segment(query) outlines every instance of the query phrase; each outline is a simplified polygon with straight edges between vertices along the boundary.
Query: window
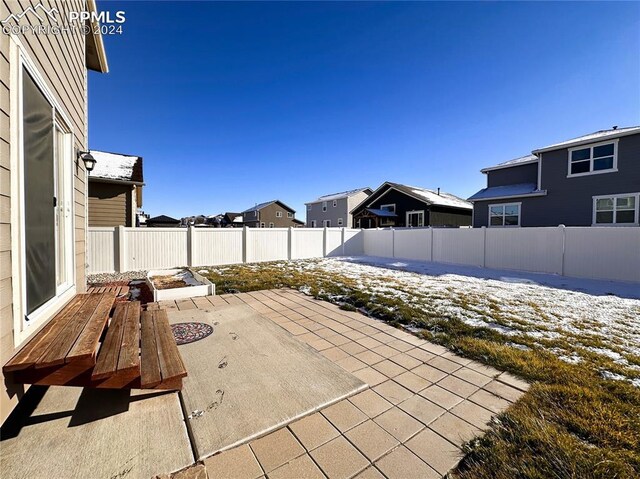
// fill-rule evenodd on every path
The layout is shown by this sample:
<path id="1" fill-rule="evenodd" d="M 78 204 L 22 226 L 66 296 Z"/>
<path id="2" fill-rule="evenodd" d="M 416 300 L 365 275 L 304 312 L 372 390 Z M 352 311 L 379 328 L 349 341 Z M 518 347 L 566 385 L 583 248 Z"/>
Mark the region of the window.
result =
<path id="1" fill-rule="evenodd" d="M 606 196 L 598 196 L 593 198 L 594 203 L 593 208 L 593 225 L 638 225 L 639 222 L 638 215 L 640 199 L 640 193 L 626 194 Z"/>
<path id="2" fill-rule="evenodd" d="M 338 226 L 343 226 L 343 218 L 338 218 L 337 223 Z"/>
<path id="3" fill-rule="evenodd" d="M 331 227 L 331 220 L 323 220 L 323 226 L 326 227 Z"/>
<path id="4" fill-rule="evenodd" d="M 406 227 L 424 227 L 424 211 L 422 210 L 420 211 L 410 211 L 406 213 Z"/>
<path id="5" fill-rule="evenodd" d="M 333 202 L 333 206 L 334 208 L 337 207 L 337 200 L 334 199 Z"/>
<path id="6" fill-rule="evenodd" d="M 263 222 L 261 222 L 260 225 L 261 228 L 264 228 L 265 227 L 265 223 Z"/>
<path id="7" fill-rule="evenodd" d="M 317 224 L 316 220 L 311 220 L 311 227 L 314 228 L 318 225 Z"/>
<path id="8" fill-rule="evenodd" d="M 292 218 L 294 217 L 293 213 L 289 212 L 287 212 L 287 218 Z"/>
<path id="9" fill-rule="evenodd" d="M 269 224 L 269 228 L 274 228 L 274 226 L 275 226 L 273 222 L 270 222 Z"/>
<path id="10" fill-rule="evenodd" d="M 396 205 L 394 204 L 387 204 L 379 206 L 382 211 L 383 210 L 389 211 L 395 213 L 396 211 Z"/>
<path id="11" fill-rule="evenodd" d="M 327 201 L 323 202 L 322 207 L 322 211 L 325 212 L 327 211 L 327 202 L 325 202 Z"/>
<path id="12" fill-rule="evenodd" d="M 617 171 L 617 141 L 613 142 L 595 144 L 590 146 L 573 148 L 569 150 L 569 177 Z"/>
<path id="13" fill-rule="evenodd" d="M 281 211 L 277 211 L 276 213 L 276 217 L 278 218 L 282 218 L 282 213 Z"/>
<path id="14" fill-rule="evenodd" d="M 521 214 L 520 210 L 521 204 L 518 203 L 509 204 L 489 205 L 489 227 L 507 227 L 520 226 L 520 218 Z"/>

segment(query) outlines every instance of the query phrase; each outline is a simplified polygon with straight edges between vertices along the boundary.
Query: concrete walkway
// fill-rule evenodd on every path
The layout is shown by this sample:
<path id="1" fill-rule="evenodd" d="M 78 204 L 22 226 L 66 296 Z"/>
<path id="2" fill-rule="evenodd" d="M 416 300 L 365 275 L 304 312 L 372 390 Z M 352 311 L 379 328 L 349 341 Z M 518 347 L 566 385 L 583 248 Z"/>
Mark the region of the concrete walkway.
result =
<path id="1" fill-rule="evenodd" d="M 441 477 L 460 461 L 462 443 L 482 433 L 492 416 L 506 408 L 526 391 L 528 385 L 515 377 L 451 353 L 444 348 L 355 312 L 346 312 L 329 303 L 318 301 L 289 289 L 165 302 L 158 305 L 171 310 L 195 310 L 214 311 L 240 304 L 246 304 L 369 385 L 368 389 L 248 443 L 204 459 L 202 463 L 173 475 L 178 478 L 255 479 L 262 477 L 276 478 L 377 478 L 400 479 Z"/>

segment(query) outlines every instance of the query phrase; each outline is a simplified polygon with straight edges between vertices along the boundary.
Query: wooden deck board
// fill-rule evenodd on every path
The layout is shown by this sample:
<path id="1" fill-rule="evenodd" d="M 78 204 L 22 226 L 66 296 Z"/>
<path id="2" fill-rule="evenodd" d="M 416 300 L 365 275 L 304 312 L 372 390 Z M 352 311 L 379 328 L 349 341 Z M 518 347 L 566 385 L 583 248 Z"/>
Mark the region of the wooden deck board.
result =
<path id="1" fill-rule="evenodd" d="M 118 371 L 140 368 L 140 301 L 127 302 L 128 308 L 125 322 L 124 331 L 120 348 L 120 356 L 118 362 Z"/>
<path id="2" fill-rule="evenodd" d="M 33 366 L 42 355 L 46 352 L 48 348 L 58 335 L 60 330 L 69 319 L 74 316 L 77 311 L 89 296 L 85 294 L 78 294 L 40 331 L 19 351 L 4 365 L 3 372 L 8 372 L 27 368 Z"/>
<path id="3" fill-rule="evenodd" d="M 186 370 L 180 354 L 177 347 L 168 319 L 166 311 L 162 310 L 152 311 L 154 322 L 157 348 L 160 368 L 163 382 L 177 378 L 181 378 L 186 376 Z"/>
<path id="4" fill-rule="evenodd" d="M 141 326 L 141 388 L 151 388 L 161 383 L 162 379 L 159 362 L 155 332 L 155 328 L 153 315 L 154 311 L 146 311 L 142 313 Z"/>
<path id="5" fill-rule="evenodd" d="M 116 372 L 118 365 L 118 361 L 120 354 L 120 347 L 122 343 L 125 319 L 128 307 L 128 303 L 121 303 L 115 308 L 114 315 L 100 350 L 95 367 L 92 374 L 92 379 L 103 379 Z"/>
<path id="6" fill-rule="evenodd" d="M 108 319 L 116 297 L 115 292 L 104 292 L 95 310 L 78 336 L 78 338 L 65 357 L 65 362 L 68 363 L 74 360 L 96 357 L 99 341 Z"/>

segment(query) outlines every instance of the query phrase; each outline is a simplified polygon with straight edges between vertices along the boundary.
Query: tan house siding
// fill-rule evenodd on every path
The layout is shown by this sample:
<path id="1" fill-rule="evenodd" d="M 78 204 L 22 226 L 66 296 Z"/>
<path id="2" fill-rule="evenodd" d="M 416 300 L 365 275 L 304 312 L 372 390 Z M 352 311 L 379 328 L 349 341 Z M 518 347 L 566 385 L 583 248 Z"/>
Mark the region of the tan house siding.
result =
<path id="1" fill-rule="evenodd" d="M 255 217 L 249 216 L 245 217 L 245 221 L 249 227 L 261 227 L 260 224 L 264 222 L 264 227 L 268 228 L 270 223 L 274 223 L 274 227 L 294 227 L 298 226 L 293 220 L 295 217 L 295 213 L 291 210 L 284 207 L 278 203 L 273 203 L 266 206 L 259 210 L 258 221 L 255 220 Z M 287 218 L 287 212 L 293 213 L 294 218 Z M 282 213 L 282 217 L 277 217 L 276 214 L 278 211 Z"/>
<path id="2" fill-rule="evenodd" d="M 75 148 L 87 149 L 87 116 L 86 91 L 87 73 L 85 65 L 85 37 L 81 35 L 37 35 L 28 34 L 19 36 L 26 54 L 35 65 L 48 88 L 72 123 Z M 14 313 L 11 264 L 14 260 L 11 255 L 11 191 L 12 173 L 10 169 L 11 148 L 10 133 L 15 126 L 10 117 L 11 101 L 17 101 L 10 92 L 12 69 L 20 66 L 11 62 L 10 37 L 0 32 L 0 212 L 0 259 L 2 266 L 0 270 L 0 363 L 4 364 L 15 351 L 13 328 L 14 324 Z M 74 186 L 76 266 L 75 282 L 78 292 L 85 290 L 85 232 L 86 228 L 85 183 L 86 171 L 81 167 L 74 167 L 75 177 Z M 55 6 L 63 16 L 70 10 L 85 9 L 85 1 L 73 0 L 64 2 L 0 0 L 0 18 L 5 18 L 11 13 L 19 13 L 42 2 L 48 8 Z M 0 397 L 0 422 L 4 420 L 14 407 L 25 388 L 8 384 L 5 380 Z"/>
<path id="3" fill-rule="evenodd" d="M 90 227 L 132 226 L 132 205 L 133 187 L 129 185 L 125 185 L 108 183 L 89 182 L 89 218 L 88 223 Z"/>

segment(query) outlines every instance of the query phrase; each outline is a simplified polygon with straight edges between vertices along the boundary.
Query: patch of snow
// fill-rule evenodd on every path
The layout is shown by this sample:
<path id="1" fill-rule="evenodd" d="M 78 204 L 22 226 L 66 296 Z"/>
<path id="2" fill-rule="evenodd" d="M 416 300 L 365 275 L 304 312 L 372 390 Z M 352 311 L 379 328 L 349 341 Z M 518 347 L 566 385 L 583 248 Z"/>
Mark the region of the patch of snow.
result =
<path id="1" fill-rule="evenodd" d="M 96 163 L 94 169 L 91 174 L 92 177 L 127 181 L 131 181 L 135 165 L 139 158 L 138 156 L 133 156 L 109 153 L 100 151 L 92 150 L 91 155 L 96 159 Z"/>
<path id="2" fill-rule="evenodd" d="M 425 199 L 432 204 L 443 206 L 448 206 L 469 209 L 473 209 L 473 205 L 467 201 L 466 201 L 451 194 L 441 191 L 440 194 L 432 190 L 424 189 L 412 188 L 412 193 Z"/>

